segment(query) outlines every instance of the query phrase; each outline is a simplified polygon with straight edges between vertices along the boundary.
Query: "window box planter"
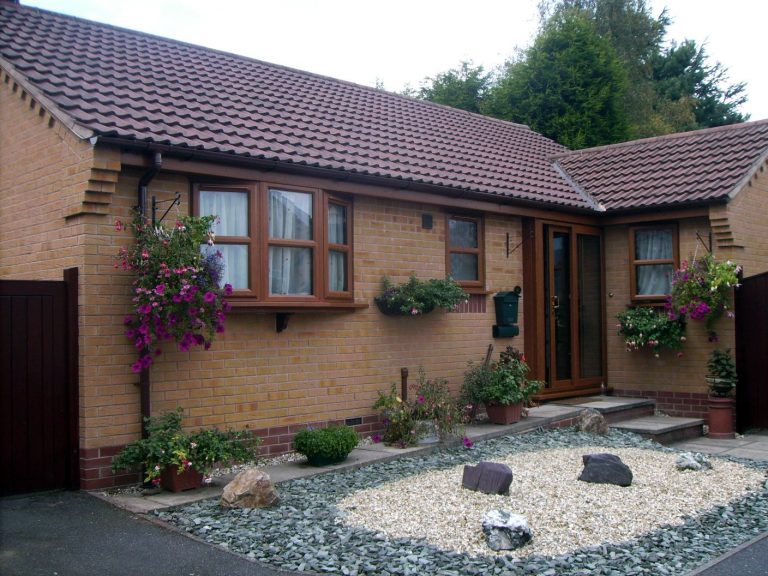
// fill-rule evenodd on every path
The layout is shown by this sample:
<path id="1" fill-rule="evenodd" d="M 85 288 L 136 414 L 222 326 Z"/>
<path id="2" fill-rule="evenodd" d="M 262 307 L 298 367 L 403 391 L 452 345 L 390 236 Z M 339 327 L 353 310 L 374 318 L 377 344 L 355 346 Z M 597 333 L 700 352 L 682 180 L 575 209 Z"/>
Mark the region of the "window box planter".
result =
<path id="1" fill-rule="evenodd" d="M 416 314 L 408 313 L 402 310 L 399 304 L 376 298 L 375 302 L 381 313 L 388 316 L 415 316 L 427 314 L 434 310 L 434 306 L 427 306 L 422 310 Z"/>

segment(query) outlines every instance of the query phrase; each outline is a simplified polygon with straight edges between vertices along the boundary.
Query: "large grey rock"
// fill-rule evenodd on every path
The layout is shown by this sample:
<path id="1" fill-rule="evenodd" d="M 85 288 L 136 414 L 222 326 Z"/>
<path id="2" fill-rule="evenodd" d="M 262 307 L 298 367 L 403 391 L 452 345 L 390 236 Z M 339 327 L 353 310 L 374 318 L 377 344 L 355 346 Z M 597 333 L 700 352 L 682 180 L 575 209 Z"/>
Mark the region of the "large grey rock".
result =
<path id="1" fill-rule="evenodd" d="M 625 487 L 632 484 L 633 474 L 627 465 L 623 463 L 619 457 L 611 454 L 604 453 L 583 455 L 583 461 L 584 467 L 578 479 L 585 482 L 596 483 L 612 484 Z"/>
<path id="2" fill-rule="evenodd" d="M 497 551 L 502 550 L 514 550 L 523 546 L 532 540 L 533 534 L 529 526 L 525 517 L 521 515 L 498 510 L 492 510 L 484 515 L 482 526 L 483 531 L 486 537 L 486 542 L 490 548 Z"/>
<path id="3" fill-rule="evenodd" d="M 680 454 L 676 461 L 676 466 L 678 470 L 690 470 L 699 471 L 712 469 L 712 465 L 708 457 L 700 453 L 685 452 L 685 453 Z"/>
<path id="4" fill-rule="evenodd" d="M 464 488 L 489 494 L 498 494 L 507 495 L 513 478 L 512 470 L 505 464 L 483 461 L 476 466 L 465 465 L 463 472 L 462 485 Z"/>
<path id="5" fill-rule="evenodd" d="M 240 473 L 228 484 L 224 488 L 220 503 L 223 508 L 259 508 L 266 507 L 276 504 L 279 499 L 274 486 L 269 476 L 263 471 L 256 469 L 248 469 Z"/>
<path id="6" fill-rule="evenodd" d="M 600 412 L 591 408 L 589 408 L 582 411 L 579 415 L 578 426 L 580 431 L 585 432 L 603 435 L 607 434 L 608 430 L 608 427 L 604 417 Z"/>

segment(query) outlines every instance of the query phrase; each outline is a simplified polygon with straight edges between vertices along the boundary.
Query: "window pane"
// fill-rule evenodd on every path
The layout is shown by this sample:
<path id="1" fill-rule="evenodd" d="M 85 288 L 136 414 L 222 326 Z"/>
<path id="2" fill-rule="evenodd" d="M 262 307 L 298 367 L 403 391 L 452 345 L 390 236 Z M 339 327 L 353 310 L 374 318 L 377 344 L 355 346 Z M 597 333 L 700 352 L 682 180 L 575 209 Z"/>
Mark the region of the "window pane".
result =
<path id="1" fill-rule="evenodd" d="M 306 193 L 294 192 L 270 189 L 269 194 L 269 238 L 300 240 L 312 240 L 312 194 Z"/>
<path id="2" fill-rule="evenodd" d="M 223 266 L 219 283 L 220 287 L 228 283 L 235 289 L 249 289 L 248 245 L 224 244 L 217 244 L 213 246 L 202 245 L 201 250 L 204 255 L 215 254 L 217 251 L 221 253 L 222 257 Z"/>
<path id="3" fill-rule="evenodd" d="M 330 250 L 329 253 L 328 270 L 329 280 L 329 290 L 335 292 L 343 292 L 348 290 L 347 283 L 347 253 Z"/>
<path id="4" fill-rule="evenodd" d="M 602 302 L 601 293 L 602 277 L 600 246 L 600 236 L 578 235 L 578 249 L 579 253 L 578 278 L 580 299 L 579 304 L 579 323 L 580 375 L 583 378 L 602 376 Z"/>
<path id="5" fill-rule="evenodd" d="M 451 271 L 451 277 L 457 281 L 473 281 L 479 279 L 478 268 L 478 256 L 475 254 L 453 253 L 450 255 Z"/>
<path id="6" fill-rule="evenodd" d="M 269 278 L 270 294 L 277 295 L 312 295 L 312 248 L 280 247 L 270 246 L 269 251 Z"/>
<path id="7" fill-rule="evenodd" d="M 477 222 L 464 220 L 449 219 L 449 241 L 451 247 L 466 248 L 478 248 L 478 231 Z"/>
<path id="8" fill-rule="evenodd" d="M 213 227 L 215 234 L 222 236 L 248 236 L 248 192 L 200 191 L 200 215 L 218 215 L 218 221 Z"/>
<path id="9" fill-rule="evenodd" d="M 657 229 L 635 230 L 635 260 L 641 260 L 668 259 L 673 259 L 673 238 L 672 229 Z"/>
<path id="10" fill-rule="evenodd" d="M 347 210 L 346 206 L 335 204 L 329 204 L 328 219 L 328 243 L 346 245 L 347 243 Z"/>
<path id="11" fill-rule="evenodd" d="M 656 265 L 640 265 L 636 267 L 636 289 L 637 295 L 664 295 L 671 293 L 671 278 L 673 271 L 673 266 L 670 264 L 658 264 Z"/>

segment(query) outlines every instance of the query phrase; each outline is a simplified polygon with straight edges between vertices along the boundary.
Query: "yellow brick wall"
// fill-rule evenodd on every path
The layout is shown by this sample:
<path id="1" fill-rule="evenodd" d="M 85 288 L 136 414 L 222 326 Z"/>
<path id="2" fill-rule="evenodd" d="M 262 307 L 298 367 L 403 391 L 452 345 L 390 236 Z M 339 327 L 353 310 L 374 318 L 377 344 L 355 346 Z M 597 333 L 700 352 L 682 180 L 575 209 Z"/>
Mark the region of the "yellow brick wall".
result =
<path id="1" fill-rule="evenodd" d="M 711 209 L 711 217 L 715 222 L 719 218 L 725 218 L 732 240 L 718 242 L 718 258 L 731 259 L 744 267 L 744 278 L 768 271 L 768 233 L 766 233 L 766 218 L 768 214 L 768 169 L 764 163 L 754 176 L 726 206 Z"/>
<path id="2" fill-rule="evenodd" d="M 274 312 L 238 311 L 228 315 L 226 329 L 209 351 L 176 352 L 169 344 L 151 370 L 153 414 L 181 406 L 192 416 L 187 425 L 262 429 L 369 415 L 377 394 L 400 380 L 400 367 L 407 367 L 413 380 L 422 365 L 430 377 L 447 377 L 457 393 L 468 360 L 481 361 L 491 341 L 498 351 L 509 343 L 522 348 L 522 337 L 494 340 L 490 334 L 494 319 L 492 293 L 522 284 L 521 251 L 506 255 L 506 233 L 513 247 L 521 238 L 520 218 L 488 216 L 485 222 L 487 313 L 445 313 L 438 310 L 422 317 L 386 317 L 372 304 L 385 274 L 400 283 L 414 270 L 420 278 L 445 276 L 445 213 L 434 207 L 360 197 L 354 198 L 354 261 L 355 301 L 371 304 L 367 309 L 346 312 L 293 314 L 285 331 L 276 334 Z M 129 370 L 136 351 L 123 335 L 122 319 L 130 305 L 130 274 L 113 269 L 113 254 L 132 237 L 115 229 L 114 219 L 128 220 L 135 201 L 139 171 L 126 171 L 120 178 L 111 212 L 93 232 L 86 270 L 94 289 L 83 313 L 84 347 L 90 353 L 83 358 L 82 407 L 86 418 L 82 432 L 87 448 L 119 445 L 135 439 L 139 435 L 137 376 Z M 161 173 L 150 185 L 150 194 L 166 200 L 178 191 L 185 200 L 181 213 L 187 212 L 189 183 L 184 176 Z M 432 213 L 435 224 L 431 230 L 421 228 L 421 214 Z"/>
<path id="3" fill-rule="evenodd" d="M 677 394 L 680 398 L 706 394 L 706 362 L 714 347 L 734 347 L 734 321 L 723 316 L 715 326 L 721 342 L 715 344 L 708 341 L 708 334 L 702 322 L 692 320 L 688 322 L 685 334 L 687 339 L 682 350 L 683 356 L 678 358 L 674 352 L 663 350 L 658 359 L 648 350 L 627 352 L 622 338 L 618 335 L 616 315 L 630 304 L 629 254 L 628 249 L 629 231 L 627 226 L 612 226 L 605 229 L 606 294 L 608 384 L 615 389 L 623 391 L 655 392 L 662 391 Z M 706 241 L 709 231 L 709 222 L 707 218 L 681 220 L 679 227 L 680 260 L 688 259 L 696 250 L 700 255 L 706 251 L 696 238 L 696 232 Z"/>
<path id="4" fill-rule="evenodd" d="M 65 127 L 41 108 L 39 104 L 4 72 L 0 72 L 0 199 L 0 278 L 11 279 L 60 280 L 64 269 L 81 265 L 83 256 L 83 239 L 86 223 L 81 221 L 64 222 L 65 209 L 87 184 L 93 159 L 93 151 L 90 145 L 79 140 Z"/>

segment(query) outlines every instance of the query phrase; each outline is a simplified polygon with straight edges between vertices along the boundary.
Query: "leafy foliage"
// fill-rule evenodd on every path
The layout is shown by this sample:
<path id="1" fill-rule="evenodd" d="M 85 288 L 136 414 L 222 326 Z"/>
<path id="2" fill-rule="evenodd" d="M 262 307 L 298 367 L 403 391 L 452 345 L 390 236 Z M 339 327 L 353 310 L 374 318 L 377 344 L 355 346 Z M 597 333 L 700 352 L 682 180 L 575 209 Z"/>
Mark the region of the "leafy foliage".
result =
<path id="1" fill-rule="evenodd" d="M 592 22 L 576 12 L 564 12 L 551 19 L 522 59 L 509 65 L 505 76 L 491 94 L 487 110 L 493 114 L 516 122 L 520 122 L 572 149 L 601 145 L 626 139 L 628 135 L 628 124 L 626 116 L 620 105 L 625 89 L 626 75 L 610 43 L 598 35 Z"/>
<path id="2" fill-rule="evenodd" d="M 200 250 L 203 245 L 213 246 L 213 234 L 211 229 L 215 216 L 181 217 L 171 229 L 161 226 L 153 227 L 137 212 L 130 227 L 137 241 L 129 247 L 120 249 L 115 267 L 135 272 L 137 276 L 133 283 L 133 313 L 125 318 L 126 335 L 135 345 L 140 358 L 131 366 L 135 373 L 152 365 L 154 357 L 161 353 L 161 341 L 174 339 L 182 352 L 198 345 L 209 348 L 216 333 L 223 332 L 226 312 L 230 311 L 230 304 L 222 297 L 231 294 L 232 289 L 230 285 L 219 288 L 223 266 L 221 254 L 211 251 L 204 255 Z M 119 231 L 125 227 L 118 219 L 114 225 Z"/>
<path id="3" fill-rule="evenodd" d="M 185 433 L 182 428 L 183 409 L 179 409 L 165 413 L 160 416 L 146 418 L 147 437 L 127 445 L 112 461 L 112 470 L 115 471 L 143 466 L 146 474 L 145 481 L 159 486 L 161 472 L 167 466 L 176 465 L 180 472 L 191 467 L 207 476 L 216 463 L 244 462 L 255 458 L 260 439 L 249 430 L 222 432 L 216 429 L 204 429 L 191 433 Z"/>
<path id="4" fill-rule="evenodd" d="M 659 356 L 663 347 L 672 350 L 680 350 L 685 341 L 684 330 L 684 324 L 681 320 L 672 318 L 667 314 L 648 306 L 638 306 L 619 313 L 617 317 L 619 322 L 617 326 L 619 334 L 624 338 L 627 351 L 639 350 L 645 347 L 651 348 L 655 356 Z"/>
<path id="5" fill-rule="evenodd" d="M 459 67 L 439 74 L 433 78 L 426 79 L 418 92 L 417 97 L 437 103 L 477 113 L 481 112 L 482 103 L 486 97 L 492 81 L 492 74 L 485 72 L 482 66 L 473 66 L 471 62 L 462 62 Z"/>
<path id="6" fill-rule="evenodd" d="M 293 441 L 294 449 L 308 458 L 310 464 L 330 463 L 343 461 L 358 444 L 359 440 L 357 435 L 353 429 L 347 426 L 330 426 L 325 428 L 317 429 L 307 428 L 298 432 Z"/>
<path id="7" fill-rule="evenodd" d="M 461 435 L 463 414 L 456 400 L 451 396 L 447 379 L 441 378 L 427 379 L 425 371 L 420 368 L 412 407 L 414 418 L 418 420 L 434 422 L 441 440 Z"/>
<path id="8" fill-rule="evenodd" d="M 746 100 L 745 83 L 729 83 L 727 69 L 718 62 L 712 63 L 703 47 L 690 40 L 670 43 L 666 36 L 671 19 L 665 9 L 655 17 L 647 0 L 541 0 L 539 6 L 541 21 L 540 31 L 532 46 L 494 73 L 486 73 L 484 69 L 465 62 L 457 68 L 427 79 L 415 96 L 504 119 L 524 123 L 565 145 L 574 148 L 741 122 L 749 118 L 737 110 Z"/>
<path id="9" fill-rule="evenodd" d="M 469 296 L 458 283 L 450 278 L 441 279 L 419 280 L 413 272 L 407 282 L 396 286 L 391 281 L 388 277 L 383 277 L 383 292 L 374 299 L 383 313 L 402 315 L 417 315 L 427 313 L 438 307 L 450 310 L 458 304 L 467 300 Z"/>
<path id="10" fill-rule="evenodd" d="M 403 448 L 415 445 L 418 440 L 418 433 L 415 414 L 412 406 L 398 395 L 395 384 L 392 384 L 388 393 L 378 392 L 378 398 L 372 409 L 380 410 L 383 416 L 383 421 L 385 428 L 383 438 L 385 444 L 397 446 Z"/>
<path id="11" fill-rule="evenodd" d="M 722 350 L 716 349 L 713 350 L 707 363 L 708 375 L 708 380 L 711 392 L 713 396 L 722 397 L 726 397 L 730 395 L 735 388 L 738 380 L 737 372 L 735 362 L 729 349 Z"/>
<path id="12" fill-rule="evenodd" d="M 543 382 L 526 378 L 530 369 L 525 360 L 525 356 L 513 347 L 509 346 L 500 354 L 499 360 L 490 366 L 470 364 L 465 376 L 461 397 L 466 400 L 488 404 L 508 405 L 522 402 L 527 403 L 543 386 Z"/>
<path id="13" fill-rule="evenodd" d="M 688 318 L 699 321 L 704 320 L 710 335 L 710 340 L 715 341 L 717 337 L 714 331 L 714 323 L 726 311 L 730 317 L 734 314 L 729 310 L 734 288 L 739 286 L 739 274 L 742 268 L 731 261 L 719 262 L 709 253 L 698 258 L 693 257 L 688 261 L 683 261 L 680 269 L 674 272 L 672 279 L 672 292 L 666 305 L 670 318 Z"/>

